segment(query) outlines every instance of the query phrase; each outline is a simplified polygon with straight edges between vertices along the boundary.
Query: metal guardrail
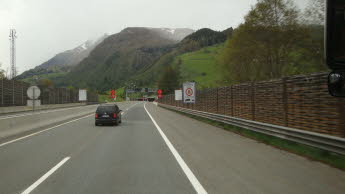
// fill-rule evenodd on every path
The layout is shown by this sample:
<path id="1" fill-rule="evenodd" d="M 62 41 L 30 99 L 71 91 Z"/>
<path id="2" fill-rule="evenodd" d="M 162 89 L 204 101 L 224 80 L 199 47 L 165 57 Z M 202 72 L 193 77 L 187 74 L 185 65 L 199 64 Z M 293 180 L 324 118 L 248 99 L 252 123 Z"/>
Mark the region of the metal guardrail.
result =
<path id="1" fill-rule="evenodd" d="M 159 103 L 159 106 L 178 111 L 201 117 L 220 122 L 228 124 L 250 130 L 284 139 L 315 147 L 340 154 L 345 155 L 345 138 L 341 138 L 333 136 L 312 132 L 290 128 L 281 126 L 264 123 L 248 120 L 232 117 L 225 115 L 218 114 L 188 109 Z"/>

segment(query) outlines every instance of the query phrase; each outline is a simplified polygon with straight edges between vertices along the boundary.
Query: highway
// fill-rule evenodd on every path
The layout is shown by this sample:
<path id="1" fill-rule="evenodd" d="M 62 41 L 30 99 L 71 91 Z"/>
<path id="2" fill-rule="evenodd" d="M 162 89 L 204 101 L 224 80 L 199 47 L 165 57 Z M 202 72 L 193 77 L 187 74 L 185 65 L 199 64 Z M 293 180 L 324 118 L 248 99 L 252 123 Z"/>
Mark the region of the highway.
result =
<path id="1" fill-rule="evenodd" d="M 118 104 L 123 111 L 122 122 L 119 126 L 94 126 L 94 113 L 89 112 L 76 118 L 71 118 L 47 127 L 28 131 L 15 135 L 0 138 L 0 194 L 12 194 L 28 193 L 43 194 L 56 193 L 60 194 L 131 193 L 232 193 L 236 194 L 247 193 L 263 193 L 267 194 L 288 193 L 327 193 L 342 194 L 345 190 L 345 172 L 272 147 L 159 107 L 151 103 L 145 102 L 132 102 Z M 77 111 L 75 109 L 54 112 L 54 114 L 61 114 L 67 111 Z M 18 114 L 14 119 L 21 119 L 29 116 Z M 87 110 L 93 110 L 97 106 L 89 106 Z"/>

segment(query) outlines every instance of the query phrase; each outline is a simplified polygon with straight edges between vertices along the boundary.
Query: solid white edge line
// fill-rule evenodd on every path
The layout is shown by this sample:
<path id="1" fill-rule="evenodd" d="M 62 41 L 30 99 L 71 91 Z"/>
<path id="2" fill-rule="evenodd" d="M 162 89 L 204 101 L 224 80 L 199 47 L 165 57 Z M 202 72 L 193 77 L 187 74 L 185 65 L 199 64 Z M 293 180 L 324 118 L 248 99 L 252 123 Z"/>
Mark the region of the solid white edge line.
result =
<path id="1" fill-rule="evenodd" d="M 29 135 L 24 136 L 10 141 L 0 144 L 0 147 L 4 146 L 8 144 L 13 143 L 20 140 L 36 135 L 49 130 L 62 126 L 66 124 L 74 122 L 91 116 L 95 114 L 91 114 L 77 119 L 76 119 L 60 124 L 43 130 L 33 133 Z"/>
<path id="2" fill-rule="evenodd" d="M 144 105 L 144 108 L 154 124 L 160 134 L 168 147 L 174 156 L 180 166 L 184 172 L 194 188 L 198 194 L 207 194 L 207 192 L 195 176 L 191 170 L 180 155 L 179 154 L 167 137 L 161 129 L 157 123 L 146 108 L 146 102 Z"/>
<path id="3" fill-rule="evenodd" d="M 24 191 L 23 190 L 22 194 L 29 194 L 31 192 L 45 180 L 59 168 L 66 162 L 71 158 L 69 157 L 67 157 L 65 158 L 56 165 L 45 174 L 41 177 L 35 182 Z"/>

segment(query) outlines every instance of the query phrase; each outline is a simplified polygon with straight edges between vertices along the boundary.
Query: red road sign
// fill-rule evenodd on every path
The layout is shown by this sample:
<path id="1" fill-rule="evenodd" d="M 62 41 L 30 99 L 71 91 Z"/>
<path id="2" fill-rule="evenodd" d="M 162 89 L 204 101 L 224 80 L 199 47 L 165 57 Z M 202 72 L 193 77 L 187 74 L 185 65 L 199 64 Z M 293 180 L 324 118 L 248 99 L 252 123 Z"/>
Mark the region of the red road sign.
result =
<path id="1" fill-rule="evenodd" d="M 160 95 L 162 94 L 162 90 L 160 88 L 158 91 L 157 89 L 157 94 Z"/>
<path id="2" fill-rule="evenodd" d="M 194 93 L 192 88 L 187 88 L 185 93 L 186 93 L 187 96 L 192 96 L 193 94 Z"/>
<path id="3" fill-rule="evenodd" d="M 115 90 L 111 90 L 111 98 L 115 98 L 116 96 L 116 91 Z"/>

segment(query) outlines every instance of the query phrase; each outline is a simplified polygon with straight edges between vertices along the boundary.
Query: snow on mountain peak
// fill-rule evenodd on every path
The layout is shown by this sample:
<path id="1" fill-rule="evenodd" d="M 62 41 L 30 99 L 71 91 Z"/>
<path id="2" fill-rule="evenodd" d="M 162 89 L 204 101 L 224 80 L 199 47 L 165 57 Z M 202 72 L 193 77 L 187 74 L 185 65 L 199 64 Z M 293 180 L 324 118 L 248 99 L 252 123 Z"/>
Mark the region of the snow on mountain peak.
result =
<path id="1" fill-rule="evenodd" d="M 85 51 L 87 48 L 86 43 L 87 42 L 83 43 L 80 47 L 84 49 Z"/>
<path id="2" fill-rule="evenodd" d="M 168 32 L 173 35 L 175 33 L 176 29 L 174 28 L 161 28 L 161 30 Z"/>
<path id="3" fill-rule="evenodd" d="M 168 29 L 166 30 L 172 34 L 174 34 L 176 29 Z"/>

